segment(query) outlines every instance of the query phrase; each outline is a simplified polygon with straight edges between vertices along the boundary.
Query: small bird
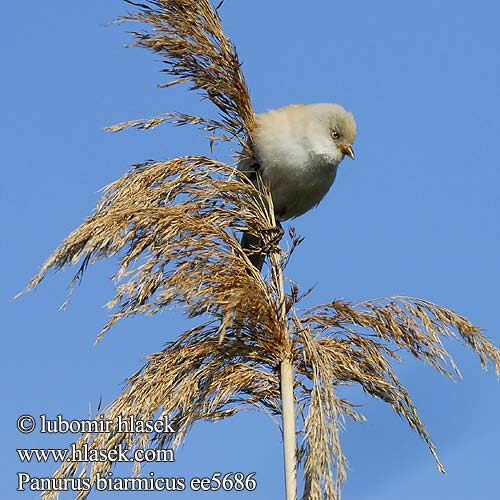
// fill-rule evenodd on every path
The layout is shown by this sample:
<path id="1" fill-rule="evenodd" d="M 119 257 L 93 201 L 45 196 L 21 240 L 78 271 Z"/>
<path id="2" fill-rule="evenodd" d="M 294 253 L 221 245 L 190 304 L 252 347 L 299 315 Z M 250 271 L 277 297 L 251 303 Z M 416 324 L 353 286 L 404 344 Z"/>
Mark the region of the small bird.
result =
<path id="1" fill-rule="evenodd" d="M 252 138 L 253 158 L 243 158 L 238 165 L 238 170 L 242 171 L 253 181 L 256 177 L 256 171 L 260 172 L 264 180 L 269 182 L 277 223 L 300 216 L 319 204 L 334 182 L 338 166 L 345 156 L 355 159 L 353 145 L 356 135 L 356 125 L 353 115 L 338 104 L 328 103 L 294 104 L 256 115 L 256 126 Z M 254 266 L 261 270 L 266 255 L 259 251 L 262 247 L 261 239 L 244 232 L 241 242 L 243 249 L 250 250 L 249 257 Z"/>

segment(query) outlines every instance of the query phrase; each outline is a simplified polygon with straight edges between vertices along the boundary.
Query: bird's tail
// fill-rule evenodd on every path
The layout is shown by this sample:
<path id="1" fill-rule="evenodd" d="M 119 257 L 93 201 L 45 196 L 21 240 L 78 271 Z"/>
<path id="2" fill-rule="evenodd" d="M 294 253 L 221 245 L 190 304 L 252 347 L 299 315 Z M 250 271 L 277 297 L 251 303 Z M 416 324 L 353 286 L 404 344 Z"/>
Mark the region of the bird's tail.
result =
<path id="1" fill-rule="evenodd" d="M 261 238 L 246 232 L 244 232 L 241 239 L 241 245 L 243 249 L 247 254 L 252 264 L 261 272 L 265 259 L 265 255 L 262 251 L 263 246 L 263 242 Z"/>

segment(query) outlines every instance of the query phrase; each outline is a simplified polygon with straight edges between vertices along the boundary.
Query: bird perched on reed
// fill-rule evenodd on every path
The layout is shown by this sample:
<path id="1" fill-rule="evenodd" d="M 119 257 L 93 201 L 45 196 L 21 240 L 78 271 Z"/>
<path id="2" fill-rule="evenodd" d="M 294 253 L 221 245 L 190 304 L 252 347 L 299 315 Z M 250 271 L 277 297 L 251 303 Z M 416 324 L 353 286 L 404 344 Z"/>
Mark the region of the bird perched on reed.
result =
<path id="1" fill-rule="evenodd" d="M 253 158 L 244 158 L 239 162 L 238 169 L 243 172 L 252 180 L 256 180 L 256 172 L 260 172 L 264 181 L 269 182 L 277 222 L 300 216 L 319 204 L 334 182 L 339 164 L 346 155 L 354 159 L 353 143 L 356 135 L 356 125 L 353 115 L 338 104 L 321 103 L 319 104 L 296 104 L 263 113 L 256 116 L 256 127 L 252 136 Z M 260 238 L 249 233 L 244 233 L 241 242 L 243 248 L 249 251 L 249 259 L 260 271 L 266 255 L 262 252 L 262 243 Z"/>

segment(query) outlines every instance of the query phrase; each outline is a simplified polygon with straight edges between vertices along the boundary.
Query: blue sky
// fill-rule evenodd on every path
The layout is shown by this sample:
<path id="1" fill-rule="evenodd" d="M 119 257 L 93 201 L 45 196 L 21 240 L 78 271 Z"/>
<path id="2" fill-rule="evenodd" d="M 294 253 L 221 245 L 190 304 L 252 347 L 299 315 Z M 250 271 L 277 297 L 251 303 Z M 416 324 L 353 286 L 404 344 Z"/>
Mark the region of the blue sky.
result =
<path id="1" fill-rule="evenodd" d="M 499 346 L 498 319 L 500 176 L 498 162 L 500 99 L 500 39 L 498 35 L 499 2 L 433 1 L 411 2 L 266 1 L 241 2 L 226 0 L 221 11 L 226 31 L 237 46 L 257 112 L 294 102 L 339 102 L 354 113 L 358 122 L 357 160 L 343 162 L 335 186 L 319 207 L 293 223 L 304 239 L 286 273 L 303 287 L 316 286 L 309 303 L 322 303 L 340 297 L 354 301 L 394 294 L 419 296 L 455 309 L 478 325 Z M 96 348 L 92 342 L 109 314 L 103 306 L 110 296 L 111 261 L 93 266 L 65 312 L 58 311 L 72 274 L 69 270 L 47 278 L 36 292 L 12 303 L 11 297 L 24 286 L 53 248 L 90 213 L 98 199 L 98 189 L 120 176 L 132 163 L 193 153 L 208 154 L 206 143 L 195 129 L 162 127 L 148 133 L 134 131 L 111 135 L 102 131 L 107 124 L 169 112 L 210 113 L 210 105 L 181 88 L 161 90 L 154 86 L 165 81 L 156 57 L 140 49 L 123 49 L 126 28 L 105 25 L 127 9 L 122 1 L 53 2 L 8 2 L 4 7 L 1 87 L 3 178 L 0 188 L 3 218 L 1 244 L 2 283 L 0 301 L 3 321 L 1 497 L 14 497 L 17 470 L 41 477 L 52 474 L 52 464 L 19 464 L 15 448 L 69 446 L 71 436 L 19 435 L 14 424 L 20 413 L 58 415 L 71 419 L 87 417 L 100 399 L 108 403 L 118 395 L 124 379 L 142 366 L 143 359 L 187 327 L 179 314 L 167 312 L 152 319 L 137 318 L 118 324 Z M 493 498 L 498 493 L 500 387 L 493 372 L 482 373 L 477 359 L 459 343 L 448 343 L 464 375 L 463 383 L 451 383 L 413 361 L 397 366 L 398 373 L 410 391 L 449 474 L 440 476 L 423 443 L 382 403 L 358 396 L 369 423 L 348 425 L 342 440 L 351 465 L 343 498 L 360 500 Z M 220 471 L 256 472 L 258 487 L 254 494 L 224 494 L 225 498 L 282 498 L 282 461 L 280 435 L 272 422 L 260 413 L 248 412 L 223 423 L 197 425 L 176 459 L 162 474 L 193 477 Z M 130 492 L 122 497 L 141 498 L 152 494 Z M 17 493 L 35 499 L 36 493 Z M 198 494 L 206 499 L 221 495 Z M 184 499 L 197 496 L 185 491 Z"/>

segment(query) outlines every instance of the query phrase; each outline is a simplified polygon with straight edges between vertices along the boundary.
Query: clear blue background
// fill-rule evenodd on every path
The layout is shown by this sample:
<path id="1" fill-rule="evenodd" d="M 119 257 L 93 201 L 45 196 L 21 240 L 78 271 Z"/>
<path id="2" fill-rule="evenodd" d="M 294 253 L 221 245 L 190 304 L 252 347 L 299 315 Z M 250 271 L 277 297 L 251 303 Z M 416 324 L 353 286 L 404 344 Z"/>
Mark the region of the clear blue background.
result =
<path id="1" fill-rule="evenodd" d="M 228 35 L 238 48 L 256 112 L 295 102 L 340 102 L 355 113 L 359 127 L 355 163 L 345 159 L 334 187 L 320 207 L 296 221 L 295 227 L 305 238 L 286 273 L 304 288 L 315 285 L 309 304 L 340 297 L 355 301 L 393 294 L 417 295 L 447 306 L 467 316 L 498 344 L 499 250 L 500 41 L 498 32 L 499 4 L 493 1 L 351 2 L 328 1 L 306 2 L 280 0 L 245 2 L 226 0 L 221 12 Z M 195 129 L 162 127 L 152 132 L 103 133 L 104 125 L 171 111 L 206 113 L 211 107 L 183 89 L 158 90 L 154 84 L 165 82 L 157 57 L 140 49 L 123 50 L 127 28 L 104 25 L 128 9 L 121 0 L 7 2 L 3 7 L 1 101 L 2 183 L 1 289 L 2 331 L 2 447 L 0 496 L 11 499 L 16 493 L 16 471 L 25 470 L 36 476 L 51 475 L 53 464 L 19 464 L 15 447 L 65 447 L 73 440 L 71 436 L 20 435 L 15 428 L 16 416 L 25 413 L 81 418 L 94 411 L 100 396 L 106 404 L 118 396 L 124 379 L 142 366 L 143 358 L 183 331 L 185 324 L 179 315 L 167 312 L 153 319 L 136 318 L 117 325 L 95 349 L 92 341 L 110 314 L 102 306 L 111 295 L 112 262 L 92 266 L 67 311 L 59 312 L 72 271 L 49 277 L 35 293 L 11 301 L 57 244 L 91 212 L 98 199 L 98 189 L 121 175 L 133 163 L 207 151 L 206 142 Z M 397 366 L 435 442 L 449 475 L 440 476 L 423 443 L 384 404 L 359 396 L 368 424 L 348 424 L 342 440 L 351 465 L 344 493 L 346 499 L 368 500 L 497 498 L 499 489 L 500 387 L 493 372 L 482 373 L 476 358 L 457 343 L 450 343 L 465 377 L 459 385 L 440 378 L 427 367 L 411 362 Z M 163 475 L 210 475 L 215 471 L 255 471 L 259 486 L 255 494 L 182 494 L 184 498 L 283 498 L 281 440 L 274 423 L 262 414 L 247 412 L 226 422 L 197 425 L 172 466 L 156 468 Z M 121 493 L 119 498 L 140 498 L 153 494 Z M 129 475 L 128 468 L 117 468 L 122 475 Z M 27 493 L 24 498 L 38 498 L 37 493 Z"/>

